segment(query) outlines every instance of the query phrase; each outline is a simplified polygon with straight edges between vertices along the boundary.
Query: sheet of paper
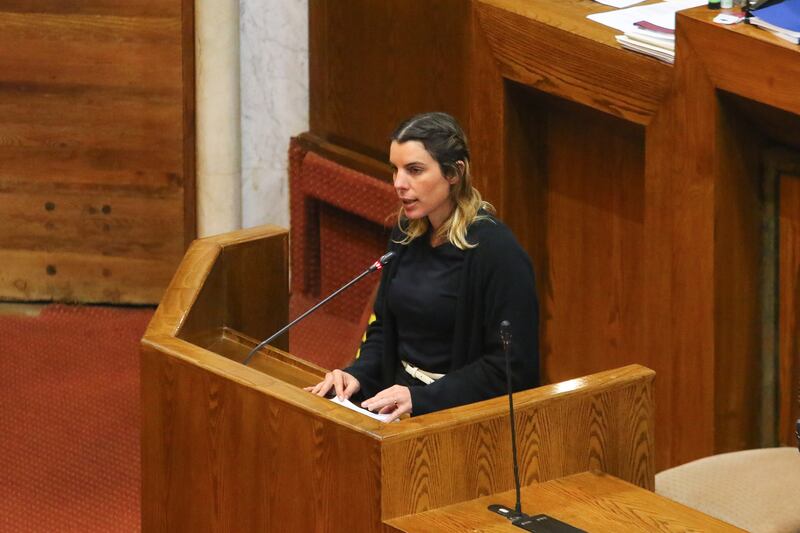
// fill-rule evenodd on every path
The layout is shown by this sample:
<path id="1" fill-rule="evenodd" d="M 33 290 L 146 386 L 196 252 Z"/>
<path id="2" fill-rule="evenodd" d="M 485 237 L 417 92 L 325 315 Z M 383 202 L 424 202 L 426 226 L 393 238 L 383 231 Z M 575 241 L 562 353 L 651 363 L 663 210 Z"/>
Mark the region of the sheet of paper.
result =
<path id="1" fill-rule="evenodd" d="M 629 7 L 642 2 L 643 0 L 593 0 L 597 3 L 617 8 L 624 8 Z"/>
<path id="2" fill-rule="evenodd" d="M 358 406 L 347 399 L 341 400 L 335 396 L 329 400 L 337 404 L 375 419 L 384 422 L 388 422 L 391 417 L 391 414 L 379 414 L 371 412 Z"/>
<path id="3" fill-rule="evenodd" d="M 644 20 L 665 28 L 675 29 L 675 13 L 681 10 L 706 5 L 708 0 L 670 0 L 670 1 L 607 12 L 588 15 L 589 19 L 613 28 L 625 33 L 636 28 L 635 23 Z"/>

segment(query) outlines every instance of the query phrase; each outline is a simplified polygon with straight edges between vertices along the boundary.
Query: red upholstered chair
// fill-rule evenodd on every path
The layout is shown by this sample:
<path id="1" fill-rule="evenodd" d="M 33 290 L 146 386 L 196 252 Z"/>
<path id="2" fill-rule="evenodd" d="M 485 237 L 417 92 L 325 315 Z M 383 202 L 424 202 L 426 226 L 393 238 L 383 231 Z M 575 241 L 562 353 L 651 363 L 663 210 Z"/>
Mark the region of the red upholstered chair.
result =
<path id="1" fill-rule="evenodd" d="M 395 224 L 398 203 L 391 183 L 349 169 L 306 149 L 296 138 L 291 140 L 289 153 L 291 280 L 290 319 L 295 317 L 367 268 L 385 251 L 391 227 Z M 346 366 L 355 356 L 369 316 L 379 274 L 375 273 L 353 286 L 293 328 L 290 333 L 290 352 L 326 368 Z"/>

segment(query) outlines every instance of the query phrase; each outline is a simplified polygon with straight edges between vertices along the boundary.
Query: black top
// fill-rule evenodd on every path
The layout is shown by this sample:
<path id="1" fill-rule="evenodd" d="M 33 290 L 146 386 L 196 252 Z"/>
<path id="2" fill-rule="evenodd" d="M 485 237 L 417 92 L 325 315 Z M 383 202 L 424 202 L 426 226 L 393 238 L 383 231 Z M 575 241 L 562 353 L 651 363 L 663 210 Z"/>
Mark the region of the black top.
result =
<path id="1" fill-rule="evenodd" d="M 425 235 L 412 241 L 399 259 L 400 263 L 388 293 L 388 309 L 396 318 L 397 342 L 399 357 L 426 371 L 445 374 L 450 369 L 458 288 L 465 253 L 448 242 L 436 247 L 430 245 L 429 236 Z"/>
<path id="2" fill-rule="evenodd" d="M 451 357 L 447 375 L 429 385 L 410 384 L 413 416 L 495 397 L 506 393 L 505 360 L 499 334 L 499 325 L 504 320 L 510 321 L 512 332 L 511 355 L 512 381 L 514 392 L 539 385 L 538 310 L 532 266 L 528 257 L 508 228 L 497 219 L 492 217 L 474 222 L 470 227 L 467 236 L 467 241 L 478 245 L 465 251 L 455 310 Z M 388 247 L 399 256 L 384 269 L 374 307 L 376 319 L 368 328 L 366 340 L 362 344 L 360 357 L 346 371 L 359 380 L 363 396 L 369 397 L 396 383 L 399 364 L 397 318 L 388 305 L 386 295 L 390 293 L 404 254 L 410 246 L 396 243 L 403 237 L 397 228 Z"/>

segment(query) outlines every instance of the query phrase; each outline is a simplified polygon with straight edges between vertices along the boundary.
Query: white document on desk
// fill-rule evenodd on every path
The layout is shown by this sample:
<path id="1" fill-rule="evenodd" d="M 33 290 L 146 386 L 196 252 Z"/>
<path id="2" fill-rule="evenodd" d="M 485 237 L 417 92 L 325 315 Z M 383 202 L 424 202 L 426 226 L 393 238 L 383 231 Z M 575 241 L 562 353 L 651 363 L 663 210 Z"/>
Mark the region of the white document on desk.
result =
<path id="1" fill-rule="evenodd" d="M 589 15 L 586 18 L 626 33 L 636 29 L 635 23 L 641 21 L 647 21 L 655 25 L 674 30 L 675 26 L 675 13 L 681 10 L 706 5 L 708 0 L 672 0 L 663 2 Z"/>
<path id="2" fill-rule="evenodd" d="M 388 422 L 391 417 L 391 414 L 382 414 L 374 413 L 368 410 L 362 408 L 353 403 L 347 399 L 343 399 L 341 400 L 335 396 L 329 399 L 337 404 L 375 419 L 385 423 Z"/>
<path id="3" fill-rule="evenodd" d="M 593 0 L 597 3 L 612 7 L 619 8 L 624 8 L 629 7 L 642 2 L 643 0 Z"/>

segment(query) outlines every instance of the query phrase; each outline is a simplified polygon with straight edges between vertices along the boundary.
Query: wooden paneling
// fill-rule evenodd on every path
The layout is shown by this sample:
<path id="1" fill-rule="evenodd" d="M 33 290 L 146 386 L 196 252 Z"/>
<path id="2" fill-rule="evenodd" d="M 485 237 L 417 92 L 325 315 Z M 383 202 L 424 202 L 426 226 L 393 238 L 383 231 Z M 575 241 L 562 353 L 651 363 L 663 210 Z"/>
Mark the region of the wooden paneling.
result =
<path id="1" fill-rule="evenodd" d="M 787 175 L 780 176 L 779 232 L 780 236 L 779 249 L 779 354 L 780 395 L 779 400 L 779 439 L 781 444 L 791 446 L 797 445 L 794 429 L 795 422 L 800 416 L 800 175 Z"/>
<path id="2" fill-rule="evenodd" d="M 467 122 L 466 104 L 468 17 L 470 4 L 461 0 L 415 0 L 400 2 L 374 2 L 370 0 L 310 0 L 309 6 L 310 129 L 321 138 L 384 160 L 388 151 L 388 138 L 400 121 L 420 112 L 438 110 L 446 111 Z"/>
<path id="3" fill-rule="evenodd" d="M 187 0 L 55 2 L 57 1 L 5 1 L 0 8 L 0 179 L 0 253 L 4 267 L 0 275 L 0 298 L 132 303 L 157 303 L 188 242 L 194 237 L 194 152 L 193 3 Z"/>
<path id="4" fill-rule="evenodd" d="M 641 124 L 648 123 L 669 87 L 672 74 L 669 66 L 621 50 L 615 43 L 612 30 L 586 19 L 587 14 L 599 11 L 598 7 L 588 2 L 520 2 L 516 0 L 489 0 L 476 2 L 482 30 L 504 77 L 545 92 L 578 102 L 589 107 Z"/>
<path id="5" fill-rule="evenodd" d="M 642 367 L 632 366 L 514 394 L 521 482 L 525 485 L 592 469 L 610 472 L 645 488 L 653 489 L 654 472 L 650 471 L 654 448 L 652 419 L 653 407 L 652 373 L 645 379 Z M 415 513 L 469 499 L 471 494 L 487 494 L 514 488 L 510 448 L 510 427 L 503 409 L 507 409 L 507 399 L 498 398 L 408 420 L 403 428 L 388 427 L 383 452 L 383 519 Z M 498 409 L 497 416 L 485 417 L 488 408 Z M 550 397 L 560 397 L 558 402 L 551 402 Z"/>
<path id="6" fill-rule="evenodd" d="M 715 451 L 725 452 L 758 447 L 763 442 L 755 428 L 759 428 L 759 407 L 761 375 L 760 356 L 762 345 L 762 311 L 760 303 L 760 283 L 762 279 L 762 256 L 764 249 L 762 230 L 763 193 L 759 165 L 759 139 L 748 121 L 723 101 L 720 106 L 716 127 L 717 134 L 716 159 L 718 178 L 715 190 L 716 209 L 714 275 L 716 285 L 715 308 L 715 381 L 719 384 L 715 391 L 715 417 L 719 430 L 715 436 Z M 743 150 L 740 144 L 743 138 L 748 138 L 749 149 Z M 772 421 L 763 421 L 771 426 Z"/>
<path id="7" fill-rule="evenodd" d="M 337 423 L 293 407 L 278 397 L 241 384 L 178 358 L 165 357 L 156 350 L 145 347 L 142 351 L 142 380 L 143 410 L 146 414 L 143 430 L 143 470 L 142 531 L 317 531 L 322 524 L 327 531 L 375 531 L 380 523 L 378 442 L 362 432 L 348 431 Z"/>
<path id="8" fill-rule="evenodd" d="M 530 516 L 544 514 L 587 531 L 640 532 L 665 531 L 694 531 L 739 532 L 744 531 L 722 521 L 612 477 L 595 472 L 587 472 L 525 487 L 521 491 L 522 510 Z M 443 508 L 387 521 L 385 533 L 426 533 L 430 531 L 441 533 L 471 531 L 485 533 L 508 533 L 519 531 L 509 520 L 488 510 L 490 504 L 501 504 L 513 509 L 516 501 L 515 491 L 508 491 Z"/>

